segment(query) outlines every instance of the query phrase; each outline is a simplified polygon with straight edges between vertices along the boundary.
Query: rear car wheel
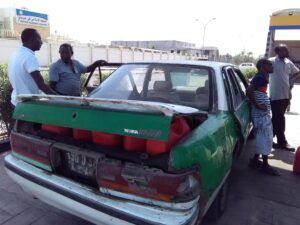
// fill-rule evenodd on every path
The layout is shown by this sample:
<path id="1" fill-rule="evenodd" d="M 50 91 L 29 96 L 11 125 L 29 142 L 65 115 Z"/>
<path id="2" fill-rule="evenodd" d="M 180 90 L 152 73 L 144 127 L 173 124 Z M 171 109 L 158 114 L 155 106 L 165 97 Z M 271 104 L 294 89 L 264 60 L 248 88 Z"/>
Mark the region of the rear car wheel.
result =
<path id="1" fill-rule="evenodd" d="M 211 220 L 216 220 L 221 217 L 221 216 L 224 212 L 226 208 L 228 195 L 229 187 L 229 177 L 228 177 L 222 186 L 217 195 L 217 196 L 206 214 L 206 219 Z"/>

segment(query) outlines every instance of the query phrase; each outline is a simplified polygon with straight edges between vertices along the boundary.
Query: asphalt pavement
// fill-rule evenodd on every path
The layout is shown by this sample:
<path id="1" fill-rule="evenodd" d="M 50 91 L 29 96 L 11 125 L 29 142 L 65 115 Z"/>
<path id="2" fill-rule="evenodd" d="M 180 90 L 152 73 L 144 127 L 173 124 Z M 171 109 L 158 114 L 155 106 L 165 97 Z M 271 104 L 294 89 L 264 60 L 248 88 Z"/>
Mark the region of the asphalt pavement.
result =
<path id="1" fill-rule="evenodd" d="M 254 152 L 254 140 L 249 140 L 241 156 L 235 163 L 232 170 L 230 192 L 226 211 L 220 219 L 214 222 L 204 221 L 203 225 L 300 225 L 300 177 L 292 173 L 294 153 L 280 150 L 273 150 L 270 160 L 270 164 L 279 170 L 281 174 L 280 178 L 262 174 L 258 171 L 248 168 L 247 165 L 249 158 Z M 38 200 L 28 195 L 6 175 L 3 163 L 3 159 L 6 153 L 0 155 L 0 225 L 58 225 L 62 224 L 69 225 L 89 225 L 92 224 L 79 218 L 47 205 Z M 291 112 L 286 114 L 286 133 L 289 143 L 294 146 L 300 146 L 300 103 L 300 86 L 297 84 L 293 90 L 293 98 L 291 106 Z"/>

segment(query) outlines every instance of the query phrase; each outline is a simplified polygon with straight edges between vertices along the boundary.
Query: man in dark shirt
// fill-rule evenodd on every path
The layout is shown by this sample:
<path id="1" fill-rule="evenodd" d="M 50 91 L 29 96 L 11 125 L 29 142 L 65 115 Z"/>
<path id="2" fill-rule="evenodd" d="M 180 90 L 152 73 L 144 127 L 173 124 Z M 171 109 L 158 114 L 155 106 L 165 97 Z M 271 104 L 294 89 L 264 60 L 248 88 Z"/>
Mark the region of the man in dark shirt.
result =
<path id="1" fill-rule="evenodd" d="M 61 59 L 54 63 L 50 66 L 49 75 L 50 86 L 59 93 L 63 95 L 72 96 L 80 96 L 80 78 L 82 74 L 93 71 L 96 67 L 101 66 L 106 64 L 107 62 L 103 60 L 99 60 L 88 66 L 87 67 L 83 65 L 78 61 L 71 58 L 73 54 L 73 47 L 69 44 L 65 43 L 60 46 L 59 51 Z"/>

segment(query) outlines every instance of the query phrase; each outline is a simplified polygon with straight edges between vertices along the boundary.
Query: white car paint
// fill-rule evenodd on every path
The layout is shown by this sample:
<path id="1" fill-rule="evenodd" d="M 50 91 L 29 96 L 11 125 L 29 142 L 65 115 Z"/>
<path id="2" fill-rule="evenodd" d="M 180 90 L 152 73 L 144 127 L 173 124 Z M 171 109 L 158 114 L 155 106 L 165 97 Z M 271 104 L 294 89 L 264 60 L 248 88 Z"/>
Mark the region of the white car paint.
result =
<path id="1" fill-rule="evenodd" d="M 55 102 L 67 104 L 73 103 L 83 105 L 87 105 L 95 107 L 99 107 L 109 109 L 118 109 L 116 110 L 143 112 L 143 111 L 152 112 L 160 112 L 171 118 L 175 114 L 185 114 L 206 113 L 197 109 L 186 106 L 166 103 L 131 100 L 121 100 L 101 98 L 79 97 L 75 97 L 55 95 L 48 95 L 26 94 L 22 95 L 18 95 L 17 100 L 19 102 L 29 101 L 50 102 Z"/>

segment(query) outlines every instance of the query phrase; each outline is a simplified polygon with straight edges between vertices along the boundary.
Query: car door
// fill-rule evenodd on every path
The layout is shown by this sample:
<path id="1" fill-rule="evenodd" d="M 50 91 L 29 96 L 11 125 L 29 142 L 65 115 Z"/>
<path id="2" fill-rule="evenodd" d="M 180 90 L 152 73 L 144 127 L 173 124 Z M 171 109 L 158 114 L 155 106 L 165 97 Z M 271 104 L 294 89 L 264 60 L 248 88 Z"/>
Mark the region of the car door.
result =
<path id="1" fill-rule="evenodd" d="M 238 126 L 238 130 L 242 135 L 243 139 L 246 140 L 249 134 L 251 129 L 250 120 L 250 105 L 246 97 L 246 91 L 247 83 L 245 79 L 240 71 L 232 67 L 227 67 L 225 70 L 225 76 L 228 88 L 229 88 L 230 99 L 230 103 L 229 107 L 233 114 L 237 122 Z"/>

